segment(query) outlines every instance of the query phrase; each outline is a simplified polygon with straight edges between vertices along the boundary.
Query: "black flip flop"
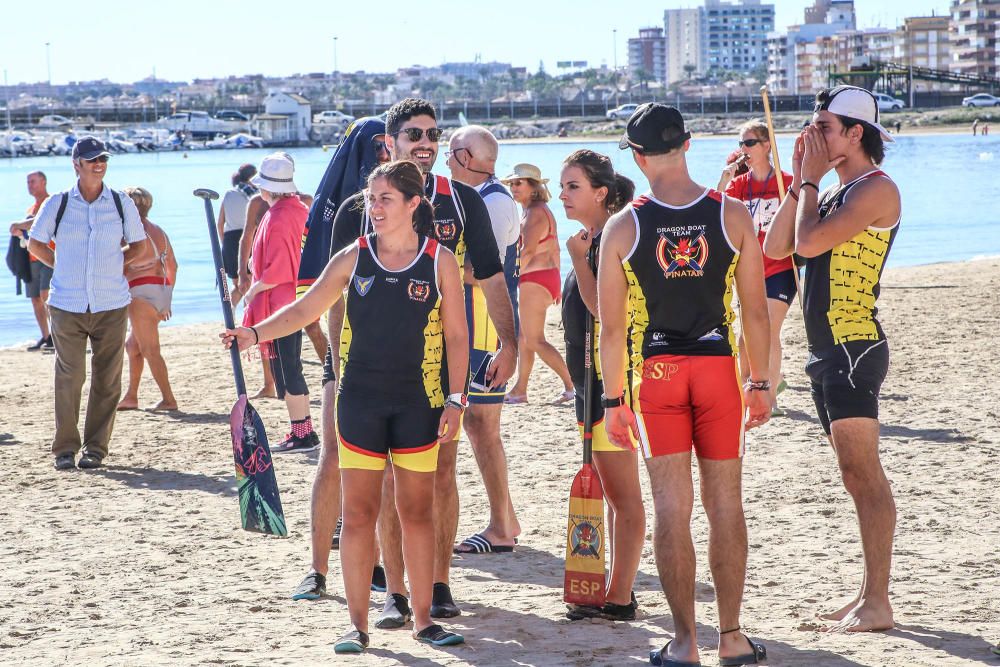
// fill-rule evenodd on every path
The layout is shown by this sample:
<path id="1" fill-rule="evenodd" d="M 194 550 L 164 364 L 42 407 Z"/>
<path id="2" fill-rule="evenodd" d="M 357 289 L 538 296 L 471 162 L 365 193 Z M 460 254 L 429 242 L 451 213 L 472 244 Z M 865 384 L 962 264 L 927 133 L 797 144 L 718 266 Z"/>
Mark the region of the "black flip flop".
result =
<path id="1" fill-rule="evenodd" d="M 702 667 L 701 661 L 681 661 L 672 659 L 665 656 L 667 650 L 670 644 L 674 640 L 670 640 L 660 651 L 650 651 L 649 658 L 650 664 L 656 667 Z"/>
<path id="2" fill-rule="evenodd" d="M 514 551 L 514 547 L 509 545 L 495 545 L 481 533 L 477 533 L 465 539 L 453 549 L 453 553 L 461 555 L 472 554 L 501 553 L 510 553 Z"/>
<path id="3" fill-rule="evenodd" d="M 744 665 L 751 665 L 761 663 L 767 661 L 767 654 L 765 646 L 752 640 L 744 634 L 744 637 L 748 642 L 752 650 L 751 653 L 726 658 L 720 657 L 719 661 L 720 667 L 736 667 Z"/>

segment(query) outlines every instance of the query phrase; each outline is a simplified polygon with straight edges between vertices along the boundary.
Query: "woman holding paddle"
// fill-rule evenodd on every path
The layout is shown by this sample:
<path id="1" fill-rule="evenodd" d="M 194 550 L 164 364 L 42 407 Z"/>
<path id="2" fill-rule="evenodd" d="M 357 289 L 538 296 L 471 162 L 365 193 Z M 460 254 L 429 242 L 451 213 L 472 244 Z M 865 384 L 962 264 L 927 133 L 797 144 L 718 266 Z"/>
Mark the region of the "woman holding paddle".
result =
<path id="1" fill-rule="evenodd" d="M 627 178 L 615 172 L 608 157 L 589 150 L 578 150 L 564 160 L 560 181 L 562 202 L 568 219 L 579 221 L 585 229 L 570 238 L 566 245 L 574 266 L 565 282 L 562 295 L 562 319 L 565 337 L 566 359 L 576 392 L 576 415 L 579 425 L 584 424 L 585 344 L 586 321 L 597 314 L 597 295 L 596 272 L 600 236 L 609 218 L 628 204 L 634 194 L 634 184 Z M 640 558 L 645 532 L 645 516 L 639 483 L 637 451 L 619 449 L 609 441 L 603 424 L 604 410 L 598 397 L 603 395 L 600 367 L 593 368 L 593 396 L 591 401 L 593 424 L 593 456 L 608 503 L 609 542 L 612 546 L 610 577 L 603 608 L 573 606 L 566 615 L 573 620 L 596 616 L 617 620 L 634 620 L 637 606 L 632 589 Z M 596 360 L 599 338 L 599 323 L 595 323 L 591 355 Z M 628 380 L 625 384 L 628 398 L 632 382 Z"/>
<path id="2" fill-rule="evenodd" d="M 415 639 L 438 646 L 461 644 L 465 639 L 432 623 L 429 615 L 433 588 L 434 535 L 432 509 L 439 438 L 454 438 L 464 406 L 468 361 L 468 341 L 462 280 L 454 255 L 432 238 L 433 210 L 424 193 L 424 177 L 415 163 L 399 160 L 376 168 L 368 178 L 365 203 L 375 231 L 336 254 L 311 289 L 300 299 L 255 326 L 228 330 L 222 336 L 227 346 L 235 339 L 242 348 L 295 331 L 316 318 L 342 297 L 346 300 L 345 330 L 341 340 L 341 373 L 337 406 L 339 456 L 344 501 L 341 558 L 347 604 L 353 629 L 336 642 L 336 653 L 359 653 L 369 646 L 368 615 L 375 548 L 375 528 L 386 461 L 391 459 L 395 481 L 395 498 L 403 535 L 403 550 L 409 578 Z"/>

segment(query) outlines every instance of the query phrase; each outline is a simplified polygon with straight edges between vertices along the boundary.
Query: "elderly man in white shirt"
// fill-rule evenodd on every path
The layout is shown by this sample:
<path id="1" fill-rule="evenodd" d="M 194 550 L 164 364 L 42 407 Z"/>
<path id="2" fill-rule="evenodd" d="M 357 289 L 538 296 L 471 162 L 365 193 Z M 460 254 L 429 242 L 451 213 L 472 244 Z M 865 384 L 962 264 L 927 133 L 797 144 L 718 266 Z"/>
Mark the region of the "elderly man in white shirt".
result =
<path id="1" fill-rule="evenodd" d="M 78 467 L 86 469 L 99 468 L 107 454 L 120 394 L 128 305 L 131 299 L 123 271 L 124 265 L 142 258 L 150 252 L 139 214 L 132 199 L 103 185 L 109 154 L 104 143 L 93 137 L 83 137 L 74 146 L 72 157 L 78 181 L 71 190 L 51 196 L 42 206 L 34 220 L 29 237 L 29 251 L 41 261 L 54 269 L 48 300 L 55 353 L 55 434 L 52 446 L 56 469 L 67 470 L 77 466 L 76 453 L 84 449 Z M 88 339 L 92 350 L 91 385 L 82 442 L 78 427 L 82 389 L 86 376 L 86 354 Z M 47 244 L 57 238 L 57 248 L 53 251 Z"/>

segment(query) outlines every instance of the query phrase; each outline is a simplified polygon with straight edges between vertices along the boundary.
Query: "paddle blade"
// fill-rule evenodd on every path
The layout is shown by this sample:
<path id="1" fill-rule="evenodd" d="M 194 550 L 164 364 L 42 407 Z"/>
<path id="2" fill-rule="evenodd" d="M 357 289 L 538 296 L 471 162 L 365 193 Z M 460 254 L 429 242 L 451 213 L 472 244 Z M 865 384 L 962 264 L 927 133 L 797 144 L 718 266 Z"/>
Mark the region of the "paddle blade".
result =
<path id="1" fill-rule="evenodd" d="M 601 607 L 605 601 L 605 534 L 603 489 L 596 469 L 590 464 L 584 464 L 574 479 L 570 496 L 565 565 L 564 590 L 564 601 L 573 604 Z"/>
<path id="2" fill-rule="evenodd" d="M 231 410 L 230 420 L 234 459 L 242 523 L 245 530 L 280 536 L 288 536 L 267 438 L 262 422 L 257 412 L 243 394 Z"/>

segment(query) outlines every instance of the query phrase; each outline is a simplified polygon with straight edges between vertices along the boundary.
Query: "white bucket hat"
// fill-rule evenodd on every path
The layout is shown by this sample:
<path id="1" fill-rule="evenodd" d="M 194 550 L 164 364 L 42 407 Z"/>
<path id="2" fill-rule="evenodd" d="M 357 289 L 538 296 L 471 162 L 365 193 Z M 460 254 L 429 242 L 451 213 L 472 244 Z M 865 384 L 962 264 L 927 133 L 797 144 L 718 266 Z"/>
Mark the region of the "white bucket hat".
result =
<path id="1" fill-rule="evenodd" d="M 862 88 L 846 85 L 834 87 L 829 91 L 827 100 L 822 104 L 816 104 L 815 112 L 826 110 L 836 115 L 848 117 L 865 123 L 872 126 L 878 130 L 885 141 L 894 142 L 893 136 L 879 123 L 879 113 L 877 100 L 871 92 Z"/>
<path id="2" fill-rule="evenodd" d="M 251 179 L 251 183 L 261 189 L 275 193 L 297 193 L 298 189 L 293 181 L 294 169 L 294 164 L 287 154 L 279 153 L 274 153 L 267 156 L 262 160 L 257 175 Z"/>

